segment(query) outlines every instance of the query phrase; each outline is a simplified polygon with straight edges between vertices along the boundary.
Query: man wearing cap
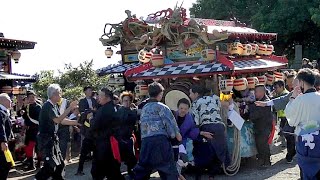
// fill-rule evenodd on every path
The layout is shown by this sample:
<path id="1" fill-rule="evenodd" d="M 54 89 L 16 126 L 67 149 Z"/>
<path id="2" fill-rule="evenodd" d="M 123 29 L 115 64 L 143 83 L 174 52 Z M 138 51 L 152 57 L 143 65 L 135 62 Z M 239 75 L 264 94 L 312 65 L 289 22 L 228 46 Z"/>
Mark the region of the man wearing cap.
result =
<path id="1" fill-rule="evenodd" d="M 32 91 L 27 91 L 27 104 L 25 113 L 23 115 L 24 120 L 25 120 L 26 129 L 26 133 L 25 146 L 26 144 L 25 150 L 27 161 L 27 165 L 26 169 L 29 170 L 33 170 L 35 169 L 34 162 L 34 154 L 36 142 L 36 137 L 37 139 L 39 121 L 38 120 L 41 109 L 41 105 L 37 103 L 36 98 L 36 94 Z"/>

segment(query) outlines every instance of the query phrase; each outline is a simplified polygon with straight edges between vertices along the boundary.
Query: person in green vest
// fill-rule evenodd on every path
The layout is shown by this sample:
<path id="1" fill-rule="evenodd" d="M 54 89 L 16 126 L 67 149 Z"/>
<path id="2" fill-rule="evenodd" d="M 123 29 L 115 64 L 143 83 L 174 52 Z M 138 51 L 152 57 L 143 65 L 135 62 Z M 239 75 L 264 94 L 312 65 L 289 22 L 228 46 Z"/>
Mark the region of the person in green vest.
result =
<path id="1" fill-rule="evenodd" d="M 278 110 L 277 113 L 277 117 L 280 121 L 280 135 L 285 137 L 284 138 L 286 139 L 287 147 L 287 152 L 286 159 L 287 163 L 292 163 L 293 159 L 296 153 L 295 146 L 295 140 L 294 131 L 294 127 L 289 126 L 284 110 Z M 279 80 L 274 83 L 274 89 L 277 97 L 285 96 L 285 95 L 289 94 L 289 92 L 285 87 L 285 83 L 283 80 Z"/>

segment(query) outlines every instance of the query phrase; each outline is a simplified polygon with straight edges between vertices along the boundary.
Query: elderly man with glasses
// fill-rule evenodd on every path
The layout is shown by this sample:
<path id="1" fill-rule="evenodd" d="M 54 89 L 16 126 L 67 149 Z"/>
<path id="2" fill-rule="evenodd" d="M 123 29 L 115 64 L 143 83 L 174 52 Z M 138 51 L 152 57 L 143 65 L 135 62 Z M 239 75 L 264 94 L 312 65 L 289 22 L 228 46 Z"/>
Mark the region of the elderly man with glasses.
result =
<path id="1" fill-rule="evenodd" d="M 39 143 L 39 149 L 42 153 L 44 159 L 44 165 L 36 175 L 35 178 L 38 180 L 45 180 L 51 177 L 56 180 L 60 180 L 64 179 L 64 162 L 59 146 L 59 141 L 57 135 L 59 124 L 68 125 L 72 125 L 74 126 L 79 125 L 77 121 L 67 119 L 68 114 L 73 110 L 79 106 L 77 101 L 70 103 L 69 107 L 65 110 L 63 114 L 60 114 L 59 109 L 57 105 L 61 98 L 62 90 L 58 84 L 51 84 L 47 90 L 48 100 L 44 103 L 39 116 L 39 133 L 38 137 Z"/>

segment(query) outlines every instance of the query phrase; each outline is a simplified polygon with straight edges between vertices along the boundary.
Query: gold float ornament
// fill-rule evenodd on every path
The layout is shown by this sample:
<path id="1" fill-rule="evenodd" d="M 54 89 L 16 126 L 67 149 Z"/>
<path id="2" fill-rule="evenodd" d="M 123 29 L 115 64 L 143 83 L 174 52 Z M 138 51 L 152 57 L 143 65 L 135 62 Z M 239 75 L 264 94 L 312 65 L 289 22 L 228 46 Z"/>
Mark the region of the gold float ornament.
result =
<path id="1" fill-rule="evenodd" d="M 280 80 L 284 80 L 284 76 L 283 73 L 275 71 L 274 74 L 275 81 Z"/>
<path id="2" fill-rule="evenodd" d="M 193 48 L 188 48 L 190 49 L 186 50 L 186 55 L 191 56 L 192 56 L 197 53 L 201 53 L 204 49 L 203 46 L 197 46 Z"/>
<path id="3" fill-rule="evenodd" d="M 259 43 L 258 45 L 259 47 L 257 53 L 259 55 L 266 55 L 267 51 L 267 44 L 263 43 Z"/>
<path id="4" fill-rule="evenodd" d="M 242 56 L 250 56 L 252 52 L 252 46 L 249 44 L 244 44 L 243 47 L 243 51 Z"/>
<path id="5" fill-rule="evenodd" d="M 143 50 L 140 50 L 138 56 L 138 60 L 142 63 L 146 63 L 150 62 L 152 55 L 152 53 L 145 50 L 146 49 L 141 49 Z"/>
<path id="6" fill-rule="evenodd" d="M 225 101 L 226 102 L 231 100 L 233 96 L 233 94 L 231 91 L 228 95 L 228 93 L 220 93 L 220 99 L 221 101 Z"/>
<path id="7" fill-rule="evenodd" d="M 228 53 L 232 55 L 236 55 L 237 56 L 242 55 L 243 51 L 243 45 L 239 42 L 241 41 L 236 41 L 232 43 L 230 43 L 228 48 L 229 52 Z"/>
<path id="8" fill-rule="evenodd" d="M 259 84 L 261 84 L 266 85 L 267 81 L 267 77 L 264 75 L 256 77 L 258 78 Z"/>
<path id="9" fill-rule="evenodd" d="M 251 55 L 256 55 L 259 48 L 258 44 L 256 43 L 250 43 L 250 44 L 252 47 Z"/>
<path id="10" fill-rule="evenodd" d="M 215 58 L 215 51 L 212 49 L 206 49 L 201 52 L 202 58 L 206 61 L 213 61 Z"/>
<path id="11" fill-rule="evenodd" d="M 151 60 L 152 65 L 155 67 L 160 67 L 164 65 L 164 58 L 162 54 L 153 54 Z"/>
<path id="12" fill-rule="evenodd" d="M 219 88 L 221 92 L 231 92 L 233 89 L 233 80 L 231 79 L 222 79 L 224 80 L 220 80 L 219 84 Z"/>
<path id="13" fill-rule="evenodd" d="M 265 55 L 269 55 L 268 56 L 272 54 L 274 50 L 274 46 L 272 44 L 268 44 L 267 47 L 267 49 Z"/>
<path id="14" fill-rule="evenodd" d="M 250 89 L 254 89 L 257 84 L 259 84 L 259 81 L 257 77 L 248 77 L 246 78 L 248 83 L 248 88 Z"/>
<path id="15" fill-rule="evenodd" d="M 238 78 L 240 79 L 235 79 L 233 83 L 234 89 L 238 91 L 242 91 L 247 89 L 248 87 L 248 83 L 246 78 Z"/>
<path id="16" fill-rule="evenodd" d="M 275 77 L 274 74 L 267 74 L 269 73 L 266 74 L 267 80 L 266 84 L 272 86 L 275 81 Z"/>
<path id="17" fill-rule="evenodd" d="M 136 96 L 147 96 L 148 94 L 148 86 L 144 84 L 138 84 L 137 86 L 136 84 L 135 91 Z"/>

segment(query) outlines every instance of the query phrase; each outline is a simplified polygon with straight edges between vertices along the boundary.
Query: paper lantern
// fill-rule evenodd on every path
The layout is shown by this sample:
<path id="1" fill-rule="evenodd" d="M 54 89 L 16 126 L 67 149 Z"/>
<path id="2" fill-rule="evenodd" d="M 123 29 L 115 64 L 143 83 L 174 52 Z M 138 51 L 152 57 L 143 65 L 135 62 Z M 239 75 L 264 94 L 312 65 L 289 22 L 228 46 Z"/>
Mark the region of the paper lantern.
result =
<path id="1" fill-rule="evenodd" d="M 268 44 L 267 47 L 265 54 L 265 55 L 269 55 L 268 56 L 272 54 L 274 50 L 274 46 L 272 44 Z"/>
<path id="2" fill-rule="evenodd" d="M 215 51 L 212 49 L 206 49 L 201 52 L 202 56 L 202 58 L 206 61 L 213 61 L 215 58 Z"/>
<path id="3" fill-rule="evenodd" d="M 258 44 L 259 47 L 257 53 L 259 55 L 265 55 L 267 50 L 267 44 L 261 43 Z"/>
<path id="4" fill-rule="evenodd" d="M 228 53 L 232 55 L 236 55 L 237 56 L 242 55 L 243 51 L 243 46 L 240 42 L 236 41 L 236 42 L 231 43 L 227 46 L 229 46 L 228 48 L 229 52 Z"/>
<path id="5" fill-rule="evenodd" d="M 275 76 L 270 74 L 266 74 L 267 80 L 266 84 L 269 85 L 273 85 L 273 84 L 275 80 Z"/>
<path id="6" fill-rule="evenodd" d="M 225 80 L 220 80 L 219 84 L 219 88 L 221 92 L 231 92 L 233 89 L 233 81 L 230 79 L 223 79 Z"/>
<path id="7" fill-rule="evenodd" d="M 258 78 L 259 84 L 262 84 L 266 85 L 267 81 L 267 77 L 264 75 L 256 77 Z"/>
<path id="8" fill-rule="evenodd" d="M 234 89 L 238 91 L 242 91 L 247 89 L 248 85 L 247 79 L 245 78 L 241 78 L 239 79 L 235 79 L 233 83 Z"/>
<path id="9" fill-rule="evenodd" d="M 159 54 L 153 54 L 151 60 L 152 65 L 155 67 L 160 67 L 164 65 L 164 59 L 163 55 Z"/>
<path id="10" fill-rule="evenodd" d="M 250 43 L 250 44 L 252 47 L 251 55 L 256 55 L 259 48 L 258 44 L 254 43 Z"/>
<path id="11" fill-rule="evenodd" d="M 257 77 L 248 77 L 246 78 L 248 83 L 248 88 L 250 89 L 254 89 L 257 84 L 259 84 L 259 81 Z"/>
<path id="12" fill-rule="evenodd" d="M 138 96 L 147 96 L 148 94 L 148 86 L 146 85 L 137 85 L 135 88 L 135 94 Z"/>
<path id="13" fill-rule="evenodd" d="M 247 56 L 251 55 L 252 51 L 252 46 L 249 44 L 244 44 L 243 47 L 243 51 L 242 56 Z"/>
<path id="14" fill-rule="evenodd" d="M 284 80 L 284 76 L 283 73 L 279 72 L 274 72 L 275 81 L 276 80 Z"/>
<path id="15" fill-rule="evenodd" d="M 144 49 L 143 49 L 139 51 L 138 57 L 139 61 L 143 63 L 147 63 L 150 62 L 152 55 L 152 53 L 147 51 Z"/>
<path id="16" fill-rule="evenodd" d="M 11 58 L 15 61 L 13 62 L 18 63 L 21 56 L 21 53 L 17 50 L 13 51 L 11 54 Z"/>
<path id="17" fill-rule="evenodd" d="M 108 47 L 105 51 L 105 56 L 106 54 L 107 58 L 111 58 L 113 54 L 113 49 L 112 51 L 111 47 Z"/>

